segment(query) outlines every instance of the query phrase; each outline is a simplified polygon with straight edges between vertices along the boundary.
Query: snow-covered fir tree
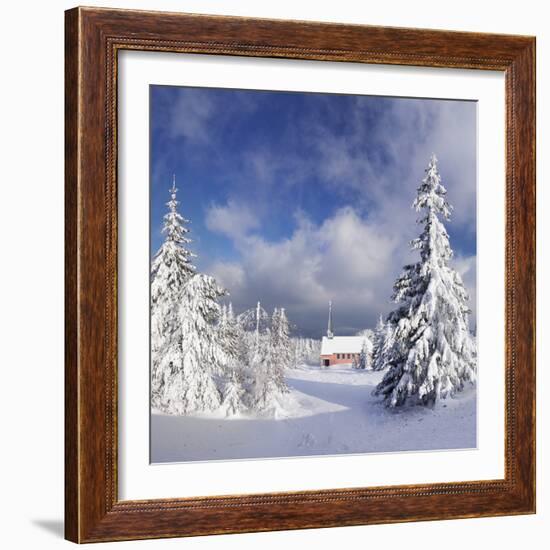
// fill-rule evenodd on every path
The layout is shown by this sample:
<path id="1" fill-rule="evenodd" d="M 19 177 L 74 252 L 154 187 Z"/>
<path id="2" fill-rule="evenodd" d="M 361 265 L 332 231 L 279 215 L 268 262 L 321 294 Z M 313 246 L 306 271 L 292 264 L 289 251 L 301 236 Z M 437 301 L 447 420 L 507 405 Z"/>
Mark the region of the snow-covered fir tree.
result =
<path id="1" fill-rule="evenodd" d="M 254 331 L 252 343 L 254 350 L 249 363 L 250 389 L 251 390 L 250 403 L 251 408 L 258 410 L 266 409 L 276 404 L 278 398 L 289 391 L 284 374 L 286 369 L 292 365 L 292 348 L 289 336 L 289 324 L 284 310 L 276 308 L 271 318 L 271 325 L 261 331 L 260 323 L 263 318 L 259 301 L 256 310 L 256 319 L 257 323 Z"/>
<path id="2" fill-rule="evenodd" d="M 321 352 L 321 341 L 315 339 L 300 337 L 294 337 L 292 339 L 294 350 L 294 366 L 298 366 L 303 363 L 312 364 L 318 364 L 320 352 Z"/>
<path id="3" fill-rule="evenodd" d="M 161 359 L 171 345 L 180 343 L 171 341 L 175 338 L 179 339 L 181 333 L 178 326 L 178 310 L 184 285 L 195 273 L 195 268 L 192 263 L 193 253 L 188 249 L 188 245 L 191 241 L 187 236 L 189 231 L 185 225 L 189 221 L 182 217 L 178 211 L 177 190 L 174 177 L 170 191 L 170 199 L 167 204 L 168 212 L 164 215 L 162 232 L 165 236 L 165 240 L 153 258 L 151 270 L 151 327 L 152 399 L 154 405 L 158 396 L 159 384 L 158 368 Z"/>
<path id="4" fill-rule="evenodd" d="M 376 360 L 376 357 L 381 351 L 384 338 L 385 324 L 383 320 L 382 315 L 380 315 L 377 322 L 373 335 L 373 364 Z"/>
<path id="5" fill-rule="evenodd" d="M 269 329 L 266 335 L 265 335 L 252 364 L 253 374 L 254 378 L 252 387 L 253 395 L 253 399 L 252 406 L 257 410 L 263 410 L 277 403 L 277 398 L 289 392 L 284 375 L 284 371 L 277 357 L 277 353 L 271 333 Z"/>
<path id="6" fill-rule="evenodd" d="M 279 367 L 283 372 L 293 366 L 293 351 L 290 336 L 290 329 L 288 319 L 284 308 L 275 308 L 275 309 L 272 315 L 271 326 L 271 337 L 274 350 L 276 354 L 276 361 Z"/>
<path id="7" fill-rule="evenodd" d="M 373 343 L 375 339 L 375 332 L 371 329 L 364 329 L 356 333 L 356 336 L 360 336 L 364 338 L 363 339 L 361 350 L 356 362 L 360 369 L 372 370 L 373 352 Z"/>
<path id="8" fill-rule="evenodd" d="M 237 414 L 245 410 L 248 404 L 247 393 L 244 385 L 243 370 L 235 366 L 228 372 L 223 390 L 223 401 L 222 406 L 225 410 L 226 415 L 229 416 Z"/>
<path id="9" fill-rule="evenodd" d="M 358 365 L 359 369 L 368 370 L 372 370 L 372 347 L 368 345 L 367 340 L 364 340 L 361 349 L 359 356 Z"/>
<path id="10" fill-rule="evenodd" d="M 394 327 L 392 345 L 382 354 L 382 368 L 390 367 L 374 393 L 383 396 L 387 405 L 394 408 L 408 402 L 429 404 L 463 389 L 465 383 L 476 381 L 476 349 L 468 326 L 468 296 L 459 274 L 449 265 L 452 255 L 448 234 L 440 218 L 450 220 L 451 208 L 446 198 L 446 192 L 437 169 L 437 158 L 432 155 L 413 205 L 417 211 L 424 211 L 418 222 L 424 227 L 420 237 L 411 242 L 412 248 L 420 251 L 420 261 L 404 267 L 403 273 L 394 284 L 393 300 L 399 305 L 390 315 L 389 319 Z"/>
<path id="11" fill-rule="evenodd" d="M 237 358 L 239 350 L 239 327 L 234 317 L 226 304 L 220 305 L 220 314 L 218 326 L 218 335 L 220 343 L 227 353 L 229 357 Z"/>
<path id="12" fill-rule="evenodd" d="M 227 307 L 227 320 L 230 330 L 234 333 L 233 335 L 237 342 L 236 359 L 243 369 L 247 365 L 248 357 L 248 343 L 245 332 L 238 320 L 238 319 L 234 312 L 231 301 Z"/>
<path id="13" fill-rule="evenodd" d="M 352 362 L 352 368 L 360 370 L 372 370 L 372 345 L 371 341 L 367 337 L 363 341 L 359 355 L 354 355 Z"/>
<path id="14" fill-rule="evenodd" d="M 231 363 L 232 358 L 230 348 L 220 339 L 218 328 L 221 311 L 218 299 L 227 294 L 212 277 L 197 273 L 185 284 L 181 297 L 178 314 L 178 330 L 181 337 L 172 339 L 167 349 L 162 349 L 162 356 L 159 366 L 159 390 L 158 407 L 161 411 L 171 414 L 184 414 L 195 411 L 213 410 L 221 406 L 222 396 L 218 386 L 222 384 L 227 365 Z"/>
<path id="15" fill-rule="evenodd" d="M 372 363 L 372 370 L 378 371 L 382 370 L 388 366 L 388 354 L 393 345 L 393 337 L 392 324 L 389 319 L 385 321 L 380 316 L 375 330 L 373 340 Z"/>
<path id="16" fill-rule="evenodd" d="M 236 319 L 242 331 L 242 340 L 244 344 L 245 355 L 243 358 L 243 362 L 247 367 L 252 368 L 260 353 L 262 347 L 266 344 L 270 323 L 270 317 L 258 301 L 256 306 L 245 311 L 238 315 Z"/>
<path id="17" fill-rule="evenodd" d="M 257 302 L 256 306 L 245 311 L 238 315 L 237 318 L 238 323 L 242 326 L 244 331 L 257 333 L 260 335 L 266 332 L 269 327 L 270 318 L 266 310 L 262 307 L 260 302 Z"/>
<path id="18" fill-rule="evenodd" d="M 225 380 L 222 391 L 223 401 L 222 405 L 225 409 L 227 415 L 233 415 L 246 409 L 250 401 L 246 383 L 247 377 L 246 362 L 248 357 L 244 332 L 234 316 L 232 304 L 227 305 L 222 304 L 220 321 L 218 328 L 219 339 L 227 355 L 227 362 L 224 367 L 223 376 Z"/>

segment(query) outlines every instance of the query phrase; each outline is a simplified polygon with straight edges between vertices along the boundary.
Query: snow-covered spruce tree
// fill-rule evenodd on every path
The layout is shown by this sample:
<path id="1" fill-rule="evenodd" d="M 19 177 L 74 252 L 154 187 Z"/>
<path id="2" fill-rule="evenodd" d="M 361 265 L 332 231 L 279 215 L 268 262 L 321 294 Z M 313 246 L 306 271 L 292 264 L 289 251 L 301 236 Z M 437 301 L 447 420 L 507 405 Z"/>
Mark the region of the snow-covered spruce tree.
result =
<path id="1" fill-rule="evenodd" d="M 389 365 L 388 356 L 393 345 L 393 328 L 390 320 L 383 321 L 382 317 L 380 315 L 374 334 L 372 357 L 372 370 L 378 371 L 384 369 Z"/>
<path id="2" fill-rule="evenodd" d="M 373 366 L 376 361 L 376 357 L 381 351 L 384 339 L 384 334 L 385 324 L 383 320 L 382 315 L 380 315 L 377 322 L 374 332 L 373 339 Z"/>
<path id="3" fill-rule="evenodd" d="M 437 169 L 437 159 L 433 154 L 412 207 L 425 213 L 417 223 L 424 225 L 420 237 L 411 242 L 413 248 L 420 251 L 420 262 L 405 266 L 403 272 L 394 285 L 393 300 L 400 305 L 389 315 L 394 328 L 392 346 L 384 352 L 383 362 L 390 368 L 375 390 L 375 394 L 383 396 L 387 405 L 391 407 L 400 406 L 407 402 L 430 404 L 461 390 L 466 382 L 474 382 L 476 377 L 476 349 L 468 325 L 468 296 L 458 273 L 449 266 L 452 253 L 447 232 L 439 217 L 449 220 L 451 208 L 446 199 L 446 192 Z"/>
<path id="4" fill-rule="evenodd" d="M 294 347 L 294 366 L 298 366 L 303 363 L 314 364 L 318 364 L 321 347 L 321 341 L 313 339 L 300 337 L 294 337 L 292 340 Z"/>
<path id="5" fill-rule="evenodd" d="M 267 409 L 277 404 L 277 398 L 290 391 L 284 377 L 285 369 L 292 365 L 292 349 L 288 334 L 289 330 L 288 323 L 284 310 L 275 309 L 271 319 L 271 327 L 260 334 L 253 358 L 250 364 L 251 383 L 252 397 L 250 405 L 257 410 Z"/>
<path id="6" fill-rule="evenodd" d="M 372 348 L 367 342 L 367 340 L 364 340 L 361 349 L 359 356 L 358 363 L 359 369 L 366 370 L 372 370 Z"/>
<path id="7" fill-rule="evenodd" d="M 253 387 L 253 407 L 257 410 L 267 409 L 276 404 L 277 398 L 288 392 L 289 390 L 284 377 L 284 371 L 281 367 L 273 341 L 270 330 L 264 337 L 252 366 L 254 376 Z"/>
<path id="8" fill-rule="evenodd" d="M 170 193 L 170 199 L 167 204 L 168 210 L 164 217 L 162 232 L 165 236 L 165 240 L 154 257 L 151 268 L 151 324 L 152 400 L 155 407 L 158 403 L 160 377 L 158 370 L 161 359 L 171 345 L 174 338 L 179 338 L 180 333 L 178 325 L 178 310 L 183 288 L 186 283 L 195 273 L 195 268 L 190 260 L 195 256 L 188 250 L 187 246 L 191 241 L 187 236 L 188 230 L 184 225 L 189 222 L 181 216 L 178 211 L 177 190 L 174 177 Z"/>
<path id="9" fill-rule="evenodd" d="M 230 320 L 227 306 L 223 303 L 220 307 L 220 312 L 218 326 L 218 333 L 219 341 L 230 357 L 237 357 L 238 341 L 238 336 L 234 320 Z"/>
<path id="10" fill-rule="evenodd" d="M 246 350 L 246 344 L 243 331 L 236 319 L 233 312 L 232 303 L 227 306 L 224 304 L 221 309 L 221 315 L 218 327 L 218 334 L 220 342 L 226 353 L 227 361 L 223 368 L 223 374 L 224 382 L 222 390 L 223 401 L 222 405 L 225 409 L 227 415 L 233 415 L 246 409 L 250 400 L 248 395 L 246 381 L 247 377 L 246 366 L 247 355 Z"/>
<path id="11" fill-rule="evenodd" d="M 246 338 L 245 332 L 234 313 L 231 301 L 227 307 L 226 317 L 227 321 L 227 329 L 236 343 L 236 351 L 235 355 L 237 363 L 241 366 L 241 368 L 246 366 L 248 357 L 248 342 Z"/>
<path id="12" fill-rule="evenodd" d="M 244 343 L 245 351 L 245 356 L 242 363 L 252 368 L 259 354 L 267 339 L 267 334 L 269 330 L 270 317 L 260 303 L 259 301 L 255 307 L 247 310 L 238 315 L 236 319 L 242 330 L 242 339 Z"/>
<path id="13" fill-rule="evenodd" d="M 276 353 L 276 358 L 278 366 L 282 369 L 283 372 L 293 366 L 293 351 L 290 336 L 290 328 L 284 307 L 279 309 L 275 308 L 272 316 L 271 325 L 271 332 L 272 344 Z"/>
<path id="14" fill-rule="evenodd" d="M 369 339 L 365 338 L 363 341 L 361 348 L 360 353 L 354 356 L 352 362 L 352 368 L 360 370 L 372 370 L 372 345 Z"/>
<path id="15" fill-rule="evenodd" d="M 226 415 L 229 416 L 237 414 L 243 411 L 247 408 L 246 390 L 243 383 L 243 378 L 241 370 L 238 368 L 233 368 L 228 375 L 223 390 L 223 401 L 222 405 L 225 409 Z"/>
<path id="16" fill-rule="evenodd" d="M 220 311 L 219 298 L 226 295 L 226 291 L 220 287 L 212 277 L 197 273 L 184 285 L 178 312 L 178 324 L 179 338 L 173 338 L 167 348 L 163 349 L 159 366 L 160 384 L 158 407 L 161 411 L 171 414 L 184 414 L 195 411 L 212 410 L 220 406 L 222 397 L 218 387 L 225 372 L 225 368 L 232 360 L 228 346 L 220 340 L 218 329 Z"/>
<path id="17" fill-rule="evenodd" d="M 259 301 L 256 306 L 245 311 L 237 316 L 237 321 L 245 331 L 260 335 L 266 332 L 269 327 L 270 318 L 268 314 Z"/>

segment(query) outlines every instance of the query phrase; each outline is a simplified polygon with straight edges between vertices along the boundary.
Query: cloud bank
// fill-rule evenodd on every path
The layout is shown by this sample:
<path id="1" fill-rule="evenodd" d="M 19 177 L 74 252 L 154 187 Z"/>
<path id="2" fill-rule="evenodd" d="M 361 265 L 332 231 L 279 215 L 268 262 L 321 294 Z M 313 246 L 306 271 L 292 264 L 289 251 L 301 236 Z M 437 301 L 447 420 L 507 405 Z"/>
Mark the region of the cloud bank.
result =
<path id="1" fill-rule="evenodd" d="M 417 259 L 408 244 L 421 231 L 411 206 L 431 152 L 438 154 L 443 181 L 454 209 L 452 221 L 447 226 L 455 253 L 454 265 L 461 274 L 471 297 L 472 323 L 475 327 L 476 227 L 476 106 L 472 102 L 340 96 L 199 90 L 183 90 L 171 101 L 162 125 L 172 145 L 156 156 L 153 170 L 181 160 L 190 182 L 202 178 L 201 186 L 190 190 L 184 214 L 193 220 L 201 270 L 213 274 L 231 292 L 231 299 L 237 311 L 251 307 L 260 299 L 266 308 L 285 307 L 299 334 L 318 337 L 325 331 L 328 301 L 333 300 L 336 334 L 352 334 L 361 329 L 374 326 L 379 315 L 385 315 L 394 307 L 390 300 L 393 283 L 404 265 Z"/>

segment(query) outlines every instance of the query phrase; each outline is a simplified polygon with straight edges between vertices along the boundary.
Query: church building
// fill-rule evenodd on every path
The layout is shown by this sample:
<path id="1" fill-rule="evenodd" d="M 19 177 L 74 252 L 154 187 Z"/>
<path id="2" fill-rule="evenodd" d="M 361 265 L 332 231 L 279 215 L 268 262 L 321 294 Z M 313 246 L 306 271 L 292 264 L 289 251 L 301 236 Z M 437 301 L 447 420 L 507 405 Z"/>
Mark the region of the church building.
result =
<path id="1" fill-rule="evenodd" d="M 321 366 L 327 367 L 332 365 L 343 364 L 351 364 L 355 358 L 358 361 L 365 338 L 364 336 L 334 336 L 332 329 L 332 302 L 329 302 L 329 311 L 327 335 L 322 338 L 320 361 Z"/>

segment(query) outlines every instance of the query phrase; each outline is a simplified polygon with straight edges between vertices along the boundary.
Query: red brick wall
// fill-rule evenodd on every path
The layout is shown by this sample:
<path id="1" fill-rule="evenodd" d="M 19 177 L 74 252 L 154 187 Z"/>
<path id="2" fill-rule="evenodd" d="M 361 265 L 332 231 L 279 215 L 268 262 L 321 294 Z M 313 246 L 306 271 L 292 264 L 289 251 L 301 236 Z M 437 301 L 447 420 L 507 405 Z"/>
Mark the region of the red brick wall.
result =
<path id="1" fill-rule="evenodd" d="M 324 365 L 324 360 L 329 359 L 329 365 L 340 364 L 351 364 L 353 360 L 354 355 L 358 357 L 360 355 L 351 353 L 349 354 L 342 354 L 320 355 L 320 361 L 321 365 Z"/>

